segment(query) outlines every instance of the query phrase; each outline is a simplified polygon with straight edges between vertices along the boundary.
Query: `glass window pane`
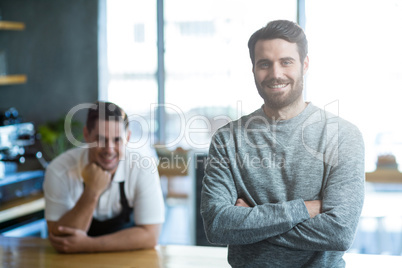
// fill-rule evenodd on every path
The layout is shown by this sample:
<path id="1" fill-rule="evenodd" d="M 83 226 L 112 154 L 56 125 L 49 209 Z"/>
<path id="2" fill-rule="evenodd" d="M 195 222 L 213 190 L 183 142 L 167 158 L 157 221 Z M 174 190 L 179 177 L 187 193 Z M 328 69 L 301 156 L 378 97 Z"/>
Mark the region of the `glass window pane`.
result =
<path id="1" fill-rule="evenodd" d="M 243 114 L 251 112 L 259 108 L 263 102 L 256 89 L 254 82 L 247 44 L 250 35 L 271 20 L 278 19 L 287 19 L 296 21 L 297 7 L 297 1 L 293 0 L 280 1 L 268 0 L 241 1 L 227 0 L 218 1 L 214 0 L 192 1 L 184 0 L 165 0 L 165 37 L 166 51 L 165 55 L 166 71 L 166 103 L 176 106 L 186 118 L 184 126 L 186 129 L 199 127 L 207 130 L 212 129 L 208 133 L 188 135 L 175 145 L 187 147 L 208 147 L 210 138 L 215 129 L 228 120 L 214 118 L 220 115 L 229 116 L 234 119 Z M 167 109 L 168 116 L 167 127 L 167 144 L 179 137 L 177 125 L 178 116 L 174 109 Z M 195 115 L 204 117 L 195 119 Z"/>
<path id="2" fill-rule="evenodd" d="M 107 0 L 107 32 L 109 80 L 108 93 L 108 100 L 119 105 L 126 111 L 129 116 L 132 141 L 131 146 L 138 147 L 145 145 L 145 138 L 147 141 L 146 145 L 150 146 L 150 135 L 154 135 L 153 121 L 155 118 L 151 109 L 151 105 L 157 103 L 157 95 L 158 89 L 155 74 L 157 71 L 157 43 L 156 10 L 156 1 L 126 0 Z"/>
<path id="3" fill-rule="evenodd" d="M 108 97 L 109 101 L 116 103 L 124 109 L 129 117 L 132 143 L 130 145 L 134 148 L 138 148 L 145 145 L 149 146 L 151 141 L 151 134 L 154 135 L 154 122 L 150 122 L 155 119 L 153 106 L 157 101 L 157 84 L 155 79 L 124 79 L 120 80 L 114 79 L 109 82 L 109 95 Z M 152 140 L 155 138 L 152 135 Z"/>
<path id="4" fill-rule="evenodd" d="M 339 115 L 357 125 L 363 133 L 366 146 L 366 171 L 372 171 L 376 168 L 377 156 L 383 154 L 394 154 L 399 162 L 402 163 L 402 126 L 399 122 L 401 111 L 400 99 L 402 95 L 402 70 L 400 66 L 402 59 L 402 33 L 401 29 L 402 21 L 402 2 L 398 0 L 370 1 L 360 0 L 351 1 L 344 0 L 337 1 L 306 1 L 306 31 L 309 43 L 310 68 L 307 77 L 307 99 L 319 106 L 323 107 L 335 101 L 339 108 Z M 401 171 L 402 165 L 398 165 Z"/>
<path id="5" fill-rule="evenodd" d="M 156 1 L 126 0 L 107 0 L 107 27 L 108 63 L 110 74 L 133 73 L 141 74 L 148 73 L 154 74 L 157 69 L 157 54 L 156 43 L 157 37 L 156 28 Z"/>

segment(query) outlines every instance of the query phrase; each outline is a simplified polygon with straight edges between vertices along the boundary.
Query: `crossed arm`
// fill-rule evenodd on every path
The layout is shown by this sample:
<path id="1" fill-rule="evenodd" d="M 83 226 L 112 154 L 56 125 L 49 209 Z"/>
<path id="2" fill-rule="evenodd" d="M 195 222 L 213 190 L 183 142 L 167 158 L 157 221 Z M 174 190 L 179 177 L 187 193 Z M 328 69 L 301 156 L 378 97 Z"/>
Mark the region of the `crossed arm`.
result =
<path id="1" fill-rule="evenodd" d="M 322 212 L 322 201 L 320 200 L 315 200 L 311 201 L 304 201 L 304 203 L 307 209 L 311 219 L 312 218 L 313 218 Z M 240 207 L 253 207 L 247 203 L 243 198 L 238 198 L 235 204 L 235 206 Z"/>
<path id="2" fill-rule="evenodd" d="M 361 138 L 357 137 L 344 142 L 340 142 L 339 151 L 339 164 L 332 167 L 322 191 L 322 200 L 315 200 L 307 201 L 300 199 L 292 200 L 279 203 L 271 203 L 249 206 L 244 199 L 240 199 L 238 195 L 238 185 L 234 181 L 232 171 L 226 161 L 219 161 L 227 156 L 224 150 L 211 145 L 210 158 L 206 170 L 201 197 L 201 213 L 203 217 L 206 234 L 210 242 L 218 244 L 241 245 L 251 244 L 262 241 L 284 247 L 300 250 L 327 251 L 346 251 L 353 240 L 364 198 L 364 150 Z"/>
<path id="3" fill-rule="evenodd" d="M 87 232 L 91 223 L 93 212 L 98 202 L 100 196 L 108 186 L 111 180 L 111 175 L 94 164 L 90 164 L 85 169 L 83 173 L 84 180 L 86 185 L 83 193 L 73 208 L 62 216 L 58 221 L 47 221 L 50 242 L 57 251 L 64 253 L 89 252 L 120 251 L 154 247 L 157 243 L 160 230 L 160 224 L 140 225 L 122 230 L 111 234 L 95 237 L 88 236 Z"/>

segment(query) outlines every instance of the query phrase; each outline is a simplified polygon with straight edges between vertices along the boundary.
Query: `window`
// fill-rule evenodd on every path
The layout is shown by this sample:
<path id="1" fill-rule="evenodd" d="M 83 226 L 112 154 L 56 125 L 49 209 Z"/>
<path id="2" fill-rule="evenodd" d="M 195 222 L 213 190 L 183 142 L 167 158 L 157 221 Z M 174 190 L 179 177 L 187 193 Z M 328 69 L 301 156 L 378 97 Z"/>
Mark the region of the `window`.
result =
<path id="1" fill-rule="evenodd" d="M 310 68 L 306 79 L 307 99 L 322 108 L 331 107 L 333 112 L 357 125 L 363 134 L 366 150 L 366 172 L 376 171 L 377 156 L 382 155 L 394 155 L 399 163 L 399 171 L 402 167 L 402 126 L 400 116 L 402 107 L 400 103 L 402 83 L 402 30 L 402 0 L 368 1 L 360 0 L 318 1 L 306 1 L 306 31 L 309 43 Z M 356 236 L 350 251 L 357 253 L 401 255 L 401 236 L 402 230 L 398 204 L 402 202 L 402 187 L 400 183 L 367 183 L 365 201 Z M 387 170 L 395 169 L 395 165 L 387 163 Z M 385 159 L 394 159 L 388 156 L 380 159 L 382 163 Z M 388 176 L 380 175 L 377 182 Z"/>
<path id="2" fill-rule="evenodd" d="M 296 21 L 297 7 L 296 1 L 292 0 L 281 1 L 265 0 L 243 1 L 207 0 L 199 1 L 177 0 L 165 0 L 165 43 L 166 49 L 165 58 L 166 74 L 165 99 L 167 104 L 166 143 L 187 148 L 200 149 L 208 149 L 212 133 L 230 119 L 236 119 L 240 116 L 260 108 L 263 102 L 259 96 L 255 87 L 247 44 L 249 38 L 254 31 L 266 25 L 268 21 L 281 18 Z M 195 129 L 201 129 L 196 133 L 188 133 Z"/>
<path id="3" fill-rule="evenodd" d="M 252 1 L 232 0 L 205 0 L 201 1 L 177 0 L 164 0 L 165 30 L 165 64 L 166 78 L 165 85 L 166 139 L 165 143 L 174 147 L 180 146 L 190 149 L 208 149 L 211 134 L 230 119 L 235 119 L 242 115 L 258 109 L 263 103 L 255 88 L 247 46 L 248 39 L 255 30 L 265 25 L 268 21 L 281 18 L 296 21 L 297 0 L 276 1 L 272 0 L 256 0 Z M 157 69 L 157 1 L 125 0 L 107 0 L 109 86 L 107 99 L 118 104 L 131 115 L 131 127 L 135 141 L 140 144 L 153 142 L 149 137 L 153 135 L 158 124 L 155 120 L 155 110 L 158 88 L 156 77 Z M 195 133 L 194 129 L 202 129 Z"/>
<path id="4" fill-rule="evenodd" d="M 330 106 L 339 106 L 339 115 L 357 125 L 363 134 L 366 147 L 366 171 L 372 171 L 376 169 L 377 156 L 383 154 L 394 154 L 398 162 L 402 163 L 402 125 L 400 121 L 401 108 L 400 101 L 402 85 L 402 32 L 400 28 L 402 24 L 402 1 L 398 0 L 370 1 L 359 0 L 351 1 L 344 0 L 336 1 L 312 1 L 306 1 L 306 32 L 309 43 L 310 68 L 308 72 L 306 86 L 307 99 L 321 107 Z"/>
<path id="5" fill-rule="evenodd" d="M 136 148 L 149 143 L 150 135 L 153 135 L 152 128 L 154 118 L 151 112 L 151 105 L 157 103 L 157 97 L 158 87 L 155 75 L 157 71 L 157 39 L 156 16 L 156 1 L 122 0 L 107 0 L 107 48 L 109 75 L 108 100 L 114 102 L 119 105 L 128 113 L 130 121 L 130 127 L 132 131 L 132 145 Z"/>

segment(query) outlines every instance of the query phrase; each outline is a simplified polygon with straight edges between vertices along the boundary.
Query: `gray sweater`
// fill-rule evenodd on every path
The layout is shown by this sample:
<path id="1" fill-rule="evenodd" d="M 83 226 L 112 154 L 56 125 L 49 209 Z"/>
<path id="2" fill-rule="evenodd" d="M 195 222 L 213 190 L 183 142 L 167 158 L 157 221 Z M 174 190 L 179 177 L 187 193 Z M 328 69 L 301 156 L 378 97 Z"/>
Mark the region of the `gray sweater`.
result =
<path id="1" fill-rule="evenodd" d="M 207 237 L 211 243 L 228 245 L 228 262 L 234 267 L 344 267 L 345 263 L 342 257 L 353 241 L 364 199 L 364 146 L 362 137 L 358 129 L 350 123 L 320 109 L 310 103 L 297 117 L 282 121 L 269 119 L 261 109 L 228 124 L 217 131 L 212 139 L 203 184 L 201 199 L 201 211 Z M 311 219 L 303 201 L 322 199 L 322 213 Z M 233 206 L 238 198 L 244 198 L 252 207 L 248 208 Z"/>

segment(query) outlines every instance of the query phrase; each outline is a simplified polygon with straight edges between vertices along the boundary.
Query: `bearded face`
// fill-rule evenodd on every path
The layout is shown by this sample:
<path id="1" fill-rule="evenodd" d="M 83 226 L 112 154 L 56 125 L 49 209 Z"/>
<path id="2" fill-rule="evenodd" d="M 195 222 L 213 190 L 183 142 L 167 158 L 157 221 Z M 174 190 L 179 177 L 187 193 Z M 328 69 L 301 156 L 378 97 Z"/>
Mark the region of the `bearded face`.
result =
<path id="1" fill-rule="evenodd" d="M 272 40 L 260 40 L 256 43 L 255 52 L 255 64 L 253 70 L 255 82 L 256 86 L 261 97 L 264 99 L 265 105 L 272 109 L 278 110 L 289 106 L 298 101 L 302 100 L 303 82 L 303 76 L 307 70 L 308 66 L 308 58 L 301 64 L 296 43 L 290 43 L 282 39 L 274 39 Z"/>
<path id="2" fill-rule="evenodd" d="M 296 80 L 290 79 L 282 80 L 284 79 L 276 79 L 264 80 L 260 85 L 255 78 L 255 83 L 258 90 L 259 94 L 264 100 L 265 104 L 269 106 L 270 108 L 278 110 L 282 108 L 286 107 L 290 105 L 302 97 L 303 85 L 303 73 L 301 72 L 299 76 Z M 283 90 L 284 88 L 289 86 L 290 87 L 288 91 Z"/>

